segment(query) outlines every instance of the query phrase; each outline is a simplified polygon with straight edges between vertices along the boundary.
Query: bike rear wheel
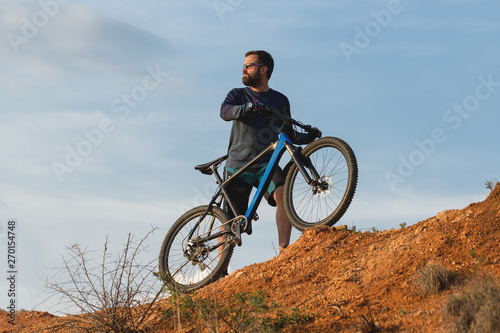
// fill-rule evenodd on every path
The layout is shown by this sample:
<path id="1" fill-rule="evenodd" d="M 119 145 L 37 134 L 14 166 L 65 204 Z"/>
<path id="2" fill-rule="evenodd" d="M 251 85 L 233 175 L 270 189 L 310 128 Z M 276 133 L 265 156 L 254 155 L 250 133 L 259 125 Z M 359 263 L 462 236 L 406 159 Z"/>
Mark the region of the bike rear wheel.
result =
<path id="1" fill-rule="evenodd" d="M 172 285 L 183 292 L 192 292 L 217 280 L 226 272 L 235 246 L 229 243 L 229 237 L 225 236 L 209 240 L 207 238 L 220 232 L 225 226 L 227 222 L 227 215 L 218 207 L 213 206 L 201 222 L 200 219 L 209 207 L 204 205 L 190 210 L 180 217 L 169 230 L 163 242 L 159 257 L 159 265 L 160 273 L 165 283 Z M 192 230 L 195 232 L 189 237 Z"/>
<path id="2" fill-rule="evenodd" d="M 354 153 L 347 143 L 336 137 L 324 137 L 313 142 L 302 150 L 302 154 L 310 159 L 311 163 L 320 176 L 321 186 L 308 184 L 295 164 L 291 166 L 286 179 L 284 193 L 284 205 L 285 211 L 292 225 L 301 231 L 319 225 L 325 225 L 332 226 L 342 217 L 349 206 L 354 195 L 357 183 L 358 171 L 357 163 Z"/>

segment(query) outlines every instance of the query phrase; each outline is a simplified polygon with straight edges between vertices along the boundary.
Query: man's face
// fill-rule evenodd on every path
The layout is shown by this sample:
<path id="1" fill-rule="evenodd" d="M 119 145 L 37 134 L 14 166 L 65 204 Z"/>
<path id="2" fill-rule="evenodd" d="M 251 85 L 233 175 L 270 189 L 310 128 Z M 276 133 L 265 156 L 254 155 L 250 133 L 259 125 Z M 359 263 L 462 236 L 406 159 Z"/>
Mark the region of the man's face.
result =
<path id="1" fill-rule="evenodd" d="M 252 87 L 259 85 L 262 79 L 262 74 L 261 72 L 262 66 L 255 65 L 251 65 L 246 68 L 245 69 L 245 65 L 249 64 L 258 63 L 258 56 L 252 54 L 245 58 L 242 81 L 244 85 Z"/>

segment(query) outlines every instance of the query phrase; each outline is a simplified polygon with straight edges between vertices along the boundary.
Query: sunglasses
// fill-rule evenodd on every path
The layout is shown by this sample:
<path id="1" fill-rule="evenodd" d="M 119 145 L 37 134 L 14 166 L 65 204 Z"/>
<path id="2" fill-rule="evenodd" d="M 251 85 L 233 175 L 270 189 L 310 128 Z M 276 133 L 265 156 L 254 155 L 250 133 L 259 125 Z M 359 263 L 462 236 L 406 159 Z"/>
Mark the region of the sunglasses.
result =
<path id="1" fill-rule="evenodd" d="M 264 66 L 264 65 L 256 63 L 247 63 L 242 66 L 246 69 L 247 69 L 251 66 L 253 65 L 261 67 Z"/>

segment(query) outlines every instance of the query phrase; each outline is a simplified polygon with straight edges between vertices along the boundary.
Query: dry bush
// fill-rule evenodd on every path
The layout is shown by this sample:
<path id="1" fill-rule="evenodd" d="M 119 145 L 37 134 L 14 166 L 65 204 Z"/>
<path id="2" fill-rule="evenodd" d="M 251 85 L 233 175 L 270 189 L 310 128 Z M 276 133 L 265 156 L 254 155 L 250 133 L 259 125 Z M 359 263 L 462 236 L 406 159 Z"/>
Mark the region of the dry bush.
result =
<path id="1" fill-rule="evenodd" d="M 417 273 L 413 280 L 414 285 L 421 294 L 425 295 L 429 295 L 446 289 L 450 287 L 457 279 L 457 273 L 453 271 L 449 271 L 442 266 L 437 264 L 428 264 L 419 271 Z"/>
<path id="2" fill-rule="evenodd" d="M 87 332 L 148 332 L 155 303 L 160 297 L 164 290 L 163 284 L 155 277 L 153 271 L 156 267 L 156 260 L 145 263 L 139 262 L 139 254 L 146 249 L 145 243 L 147 238 L 153 233 L 154 229 L 136 243 L 133 236 L 129 234 L 123 249 L 114 259 L 109 252 L 107 237 L 102 254 L 91 252 L 77 244 L 67 248 L 70 257 L 63 257 L 63 267 L 56 269 L 55 282 L 47 281 L 46 285 L 51 295 L 59 297 L 62 304 L 78 308 L 82 315 L 69 317 L 68 325 Z M 98 265 L 93 265 L 96 261 L 96 255 L 98 260 Z"/>
<path id="3" fill-rule="evenodd" d="M 500 284 L 495 280 L 490 278 L 479 282 L 472 286 L 470 290 L 453 296 L 448 300 L 444 308 L 444 317 L 449 323 L 451 330 L 455 332 L 486 333 L 500 332 Z"/>
<path id="4" fill-rule="evenodd" d="M 359 328 L 358 327 L 359 332 L 364 333 L 370 333 L 379 332 L 380 328 L 375 324 L 375 319 L 372 314 L 370 308 L 367 315 L 361 315 L 361 324 Z"/>

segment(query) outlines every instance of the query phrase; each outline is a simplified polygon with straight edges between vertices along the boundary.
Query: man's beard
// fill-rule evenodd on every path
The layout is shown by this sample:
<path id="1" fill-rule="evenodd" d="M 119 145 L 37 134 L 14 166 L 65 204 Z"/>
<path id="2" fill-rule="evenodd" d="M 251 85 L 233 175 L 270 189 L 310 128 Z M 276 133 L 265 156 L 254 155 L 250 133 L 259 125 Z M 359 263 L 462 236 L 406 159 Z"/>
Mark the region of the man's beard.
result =
<path id="1" fill-rule="evenodd" d="M 242 83 L 246 86 L 254 87 L 260 82 L 261 76 L 260 78 L 260 73 L 259 73 L 254 76 L 255 77 L 250 76 L 250 74 L 243 75 L 242 79 Z"/>

